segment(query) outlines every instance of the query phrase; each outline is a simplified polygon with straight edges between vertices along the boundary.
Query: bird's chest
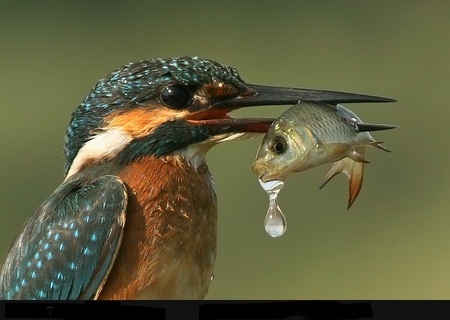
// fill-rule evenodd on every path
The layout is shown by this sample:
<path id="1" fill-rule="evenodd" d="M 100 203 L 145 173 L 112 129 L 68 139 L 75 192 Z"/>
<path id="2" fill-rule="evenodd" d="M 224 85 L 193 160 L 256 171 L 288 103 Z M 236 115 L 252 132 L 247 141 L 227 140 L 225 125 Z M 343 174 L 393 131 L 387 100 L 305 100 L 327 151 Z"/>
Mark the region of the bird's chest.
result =
<path id="1" fill-rule="evenodd" d="M 202 165 L 197 169 L 180 159 L 172 158 L 163 161 L 151 158 L 135 163 L 118 175 L 126 183 L 129 191 L 129 201 L 123 238 L 120 250 L 100 298 L 109 296 L 119 299 L 202 299 L 206 295 L 212 275 L 216 251 L 217 213 L 217 203 L 213 182 L 206 165 Z"/>

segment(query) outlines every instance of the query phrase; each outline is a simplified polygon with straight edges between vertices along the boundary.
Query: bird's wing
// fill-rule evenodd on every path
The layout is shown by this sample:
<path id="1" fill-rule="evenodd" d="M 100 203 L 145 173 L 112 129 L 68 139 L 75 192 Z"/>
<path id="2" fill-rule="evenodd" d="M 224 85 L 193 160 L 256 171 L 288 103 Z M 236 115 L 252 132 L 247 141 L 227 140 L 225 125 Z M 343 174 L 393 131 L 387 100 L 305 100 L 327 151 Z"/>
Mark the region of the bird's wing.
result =
<path id="1" fill-rule="evenodd" d="M 0 299 L 37 299 L 56 300 L 93 299 L 98 295 L 113 264 L 122 239 L 127 201 L 126 187 L 118 177 L 105 174 L 85 186 L 75 180 L 63 183 L 35 213 L 26 224 L 21 234 L 17 237 L 10 250 L 0 276 Z"/>

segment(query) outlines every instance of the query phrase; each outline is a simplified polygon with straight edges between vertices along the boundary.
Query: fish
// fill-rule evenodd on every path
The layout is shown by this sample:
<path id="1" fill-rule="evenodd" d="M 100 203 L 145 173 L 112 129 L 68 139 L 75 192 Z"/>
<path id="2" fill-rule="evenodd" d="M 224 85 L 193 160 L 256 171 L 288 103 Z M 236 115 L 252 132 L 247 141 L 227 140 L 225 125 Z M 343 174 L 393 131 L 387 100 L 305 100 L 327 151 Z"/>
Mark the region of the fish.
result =
<path id="1" fill-rule="evenodd" d="M 288 109 L 277 118 L 263 137 L 251 169 L 258 177 L 261 184 L 276 180 L 284 182 L 291 174 L 301 172 L 328 163 L 332 163 L 332 167 L 326 174 L 319 188 L 322 189 L 333 177 L 342 172 L 348 177 L 349 183 L 348 209 L 352 206 L 362 187 L 365 163 L 371 163 L 365 159 L 365 147 L 373 147 L 387 152 L 391 151 L 374 139 L 369 132 L 397 128 L 397 125 L 364 123 L 355 113 L 341 105 L 312 102 L 300 102 Z"/>

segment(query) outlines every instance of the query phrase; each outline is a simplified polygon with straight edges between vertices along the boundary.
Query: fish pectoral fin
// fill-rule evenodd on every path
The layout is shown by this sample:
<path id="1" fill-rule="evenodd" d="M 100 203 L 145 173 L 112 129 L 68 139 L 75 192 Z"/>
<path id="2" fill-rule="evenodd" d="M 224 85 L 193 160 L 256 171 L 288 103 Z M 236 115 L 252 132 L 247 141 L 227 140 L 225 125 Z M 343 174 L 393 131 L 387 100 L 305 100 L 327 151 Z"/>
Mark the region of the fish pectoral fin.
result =
<path id="1" fill-rule="evenodd" d="M 327 173 L 324 178 L 319 188 L 322 189 L 333 177 L 339 173 L 344 173 L 348 177 L 349 181 L 349 191 L 348 204 L 347 209 L 349 209 L 355 200 L 359 193 L 362 185 L 365 161 L 355 161 L 352 159 L 347 157 L 335 162 L 334 162 L 332 167 Z"/>

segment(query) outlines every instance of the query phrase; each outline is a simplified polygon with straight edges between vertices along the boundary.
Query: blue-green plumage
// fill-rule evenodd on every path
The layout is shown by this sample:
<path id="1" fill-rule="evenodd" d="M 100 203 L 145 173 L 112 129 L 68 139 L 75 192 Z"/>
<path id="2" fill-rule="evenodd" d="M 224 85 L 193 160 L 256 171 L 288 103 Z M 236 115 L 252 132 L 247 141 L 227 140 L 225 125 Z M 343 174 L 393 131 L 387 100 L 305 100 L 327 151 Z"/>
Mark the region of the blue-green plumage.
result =
<path id="1" fill-rule="evenodd" d="M 95 297 L 98 289 L 114 261 L 124 227 L 127 199 L 126 188 L 116 176 L 104 175 L 85 185 L 78 179 L 70 180 L 58 187 L 55 191 L 26 224 L 23 231 L 14 244 L 5 263 L 5 268 L 11 267 L 13 272 L 3 273 L 0 279 L 0 299 L 45 299 L 49 300 L 88 299 Z"/>

